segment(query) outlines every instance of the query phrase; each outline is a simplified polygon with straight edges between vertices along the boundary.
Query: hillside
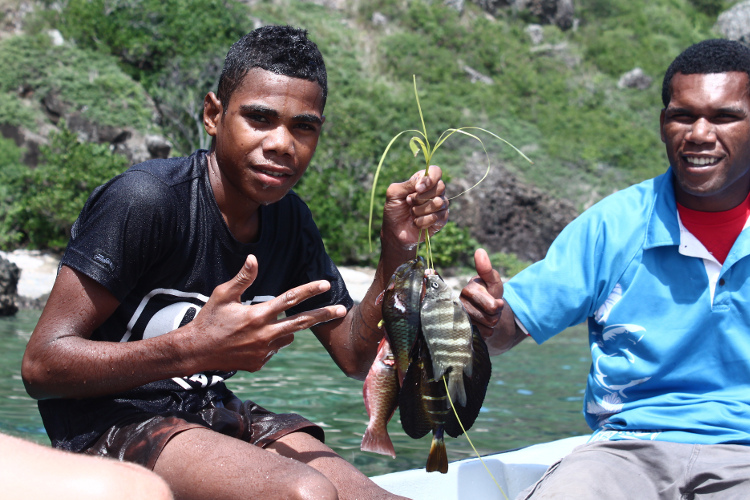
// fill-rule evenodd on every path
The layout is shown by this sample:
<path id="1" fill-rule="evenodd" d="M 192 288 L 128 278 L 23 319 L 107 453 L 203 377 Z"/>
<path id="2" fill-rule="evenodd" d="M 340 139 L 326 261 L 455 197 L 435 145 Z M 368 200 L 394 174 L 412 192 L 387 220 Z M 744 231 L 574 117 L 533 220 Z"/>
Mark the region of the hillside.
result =
<path id="1" fill-rule="evenodd" d="M 340 264 L 369 264 L 376 254 L 368 249 L 367 221 L 373 174 L 388 143 L 399 131 L 422 129 L 412 83 L 415 79 L 430 141 L 452 127 L 481 127 L 512 143 L 533 161 L 533 165 L 492 135 L 473 129 L 481 142 L 464 136 L 452 136 L 434 158 L 447 171 L 451 196 L 471 187 L 491 164 L 490 176 L 482 185 L 451 202 L 453 223 L 435 241 L 440 267 L 466 266 L 476 245 L 485 245 L 509 272 L 519 262 L 540 259 L 554 235 L 576 214 L 609 193 L 662 172 L 667 166 L 658 131 L 662 74 L 671 60 L 690 43 L 728 33 L 715 28 L 718 17 L 737 3 L 712 0 L 446 0 L 305 1 L 133 0 L 125 2 L 70 0 L 59 2 L 3 0 L 0 4 L 4 16 L 0 41 L 0 131 L 5 139 L 0 142 L 0 249 L 22 246 L 60 249 L 87 193 L 108 176 L 146 158 L 184 154 L 209 144 L 200 127 L 201 98 L 214 87 L 227 47 L 244 32 L 264 23 L 286 23 L 307 28 L 327 59 L 330 87 L 324 132 L 313 163 L 297 190 L 311 205 L 332 257 Z M 424 165 L 410 154 L 407 135 L 388 153 L 377 192 L 380 200 L 388 182 L 403 178 Z"/>

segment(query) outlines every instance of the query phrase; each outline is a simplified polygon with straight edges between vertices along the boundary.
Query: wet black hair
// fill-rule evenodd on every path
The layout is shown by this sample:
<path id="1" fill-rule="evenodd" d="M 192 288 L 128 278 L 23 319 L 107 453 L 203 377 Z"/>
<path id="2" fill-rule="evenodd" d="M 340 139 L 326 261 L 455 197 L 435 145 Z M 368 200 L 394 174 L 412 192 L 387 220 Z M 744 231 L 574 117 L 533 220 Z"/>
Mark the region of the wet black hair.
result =
<path id="1" fill-rule="evenodd" d="M 750 47 L 740 42 L 723 39 L 710 39 L 695 44 L 689 47 L 678 56 L 670 65 L 665 74 L 662 87 L 662 100 L 665 107 L 669 104 L 671 97 L 671 84 L 673 76 L 678 73 L 687 74 L 702 74 L 736 72 L 745 72 L 748 76 L 748 91 L 750 95 Z"/>
<path id="2" fill-rule="evenodd" d="M 323 57 L 316 44 L 307 38 L 307 31 L 289 26 L 269 25 L 254 30 L 235 42 L 227 53 L 218 86 L 217 96 L 226 112 L 230 98 L 240 85 L 249 70 L 256 67 L 280 75 L 308 80 L 318 83 L 322 90 L 324 108 L 327 96 L 327 75 Z"/>

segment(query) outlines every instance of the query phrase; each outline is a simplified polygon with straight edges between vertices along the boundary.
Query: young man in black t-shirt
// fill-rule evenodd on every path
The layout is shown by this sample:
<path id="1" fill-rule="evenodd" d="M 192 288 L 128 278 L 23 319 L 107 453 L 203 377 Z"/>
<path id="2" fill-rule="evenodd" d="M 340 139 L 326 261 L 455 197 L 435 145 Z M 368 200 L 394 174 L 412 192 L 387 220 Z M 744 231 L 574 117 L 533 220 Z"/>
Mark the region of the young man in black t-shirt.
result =
<path id="1" fill-rule="evenodd" d="M 271 25 L 254 31 L 237 42 L 228 53 L 217 94 L 209 93 L 204 100 L 204 127 L 213 138 L 210 151 L 198 151 L 189 157 L 150 161 L 136 166 L 94 191 L 77 220 L 54 287 L 24 356 L 23 377 L 28 391 L 36 400 L 54 447 L 141 463 L 165 478 L 177 498 L 385 498 L 390 496 L 322 443 L 323 430 L 296 414 L 278 415 L 235 397 L 223 382 L 238 370 L 257 371 L 281 348 L 291 343 L 295 332 L 310 328 L 346 375 L 364 378 L 383 333 L 377 326 L 382 315 L 374 300 L 398 265 L 414 256 L 414 246 L 424 228 L 433 233 L 446 223 L 448 205 L 437 166 L 389 187 L 383 217 L 381 257 L 373 284 L 361 304 L 354 306 L 339 273 L 327 254 L 306 204 L 290 190 L 304 173 L 315 150 L 324 119 L 327 82 L 322 56 L 303 31 Z"/>

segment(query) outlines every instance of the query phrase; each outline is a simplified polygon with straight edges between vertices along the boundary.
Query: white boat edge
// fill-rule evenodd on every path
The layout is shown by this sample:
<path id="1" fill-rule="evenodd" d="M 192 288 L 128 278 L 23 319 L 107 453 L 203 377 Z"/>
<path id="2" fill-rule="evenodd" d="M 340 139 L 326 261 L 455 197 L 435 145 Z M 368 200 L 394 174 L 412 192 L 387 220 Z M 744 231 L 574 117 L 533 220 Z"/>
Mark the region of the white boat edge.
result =
<path id="1" fill-rule="evenodd" d="M 371 477 L 373 481 L 388 491 L 416 500 L 460 500 L 491 499 L 512 500 L 523 490 L 537 481 L 551 465 L 578 446 L 586 443 L 590 436 L 582 435 L 534 445 L 514 450 L 483 456 L 481 461 L 477 458 L 462 460 L 450 463 L 448 474 L 429 473 L 422 469 L 402 471 Z"/>

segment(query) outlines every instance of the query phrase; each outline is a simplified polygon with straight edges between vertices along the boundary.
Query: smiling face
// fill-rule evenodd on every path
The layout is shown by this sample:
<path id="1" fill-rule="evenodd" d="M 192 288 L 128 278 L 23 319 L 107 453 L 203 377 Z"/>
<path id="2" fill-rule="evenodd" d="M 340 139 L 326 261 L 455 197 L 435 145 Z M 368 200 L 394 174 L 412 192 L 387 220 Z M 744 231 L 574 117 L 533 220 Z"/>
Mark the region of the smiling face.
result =
<path id="1" fill-rule="evenodd" d="M 315 82 L 280 75 L 254 67 L 246 75 L 241 86 L 231 95 L 228 103 L 222 104 L 212 92 L 204 100 L 204 125 L 207 133 L 215 139 L 209 158 L 209 175 L 217 202 L 226 219 L 251 216 L 262 205 L 277 202 L 287 194 L 303 175 L 315 151 L 323 122 L 323 93 L 321 87 Z"/>
<path id="2" fill-rule="evenodd" d="M 704 211 L 724 211 L 735 207 L 741 203 L 750 191 L 750 97 L 748 93 L 748 75 L 743 72 L 701 74 L 675 74 L 671 83 L 671 100 L 661 114 L 661 137 L 666 146 L 667 155 L 676 177 L 675 192 L 677 201 L 688 208 Z"/>

